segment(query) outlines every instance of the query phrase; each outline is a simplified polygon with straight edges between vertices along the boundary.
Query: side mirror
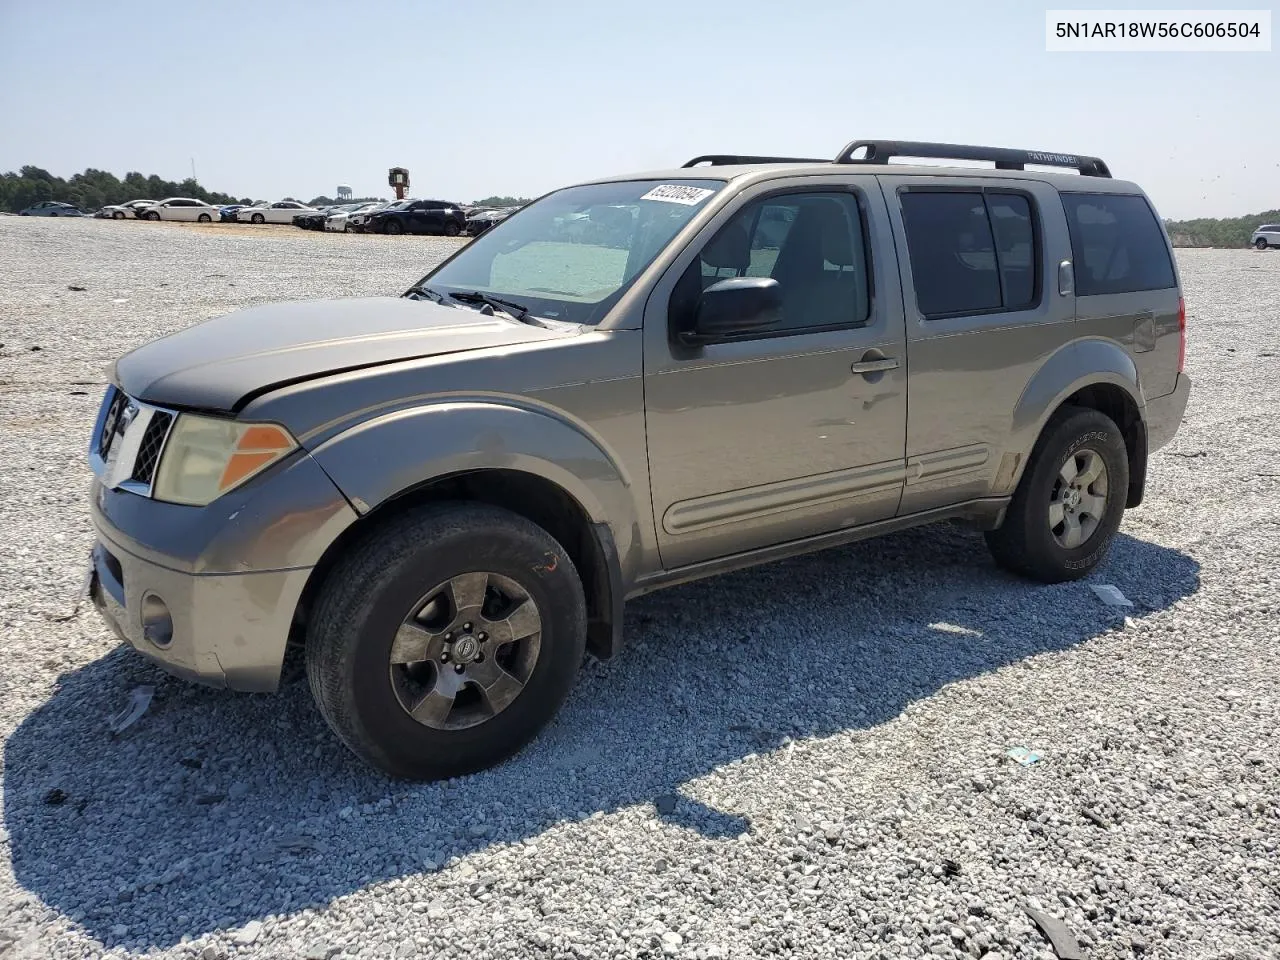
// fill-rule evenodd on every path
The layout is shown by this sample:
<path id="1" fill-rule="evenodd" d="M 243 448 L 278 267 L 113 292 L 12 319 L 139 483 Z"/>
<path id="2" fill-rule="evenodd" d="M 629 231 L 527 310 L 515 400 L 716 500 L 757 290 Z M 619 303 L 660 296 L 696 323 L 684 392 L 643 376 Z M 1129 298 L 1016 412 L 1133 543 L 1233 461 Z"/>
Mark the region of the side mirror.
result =
<path id="1" fill-rule="evenodd" d="M 692 330 L 681 333 L 681 341 L 691 345 L 700 345 L 726 339 L 734 335 L 759 331 L 773 326 L 780 320 L 782 304 L 781 286 L 775 279 L 767 277 L 734 277 L 721 280 L 704 290 L 699 300 Z"/>

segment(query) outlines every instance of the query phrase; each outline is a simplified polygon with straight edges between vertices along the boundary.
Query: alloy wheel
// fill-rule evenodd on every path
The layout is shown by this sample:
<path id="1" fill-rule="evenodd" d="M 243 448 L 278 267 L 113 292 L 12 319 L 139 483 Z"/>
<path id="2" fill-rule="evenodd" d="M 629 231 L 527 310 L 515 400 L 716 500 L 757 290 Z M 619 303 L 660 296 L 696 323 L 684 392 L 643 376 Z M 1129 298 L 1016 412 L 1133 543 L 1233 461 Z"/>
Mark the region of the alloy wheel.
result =
<path id="1" fill-rule="evenodd" d="M 477 726 L 506 709 L 519 695 L 532 676 L 541 649 L 542 620 L 533 598 L 515 580 L 493 573 L 477 572 L 457 575 L 424 595 L 401 624 L 391 647 L 389 668 L 392 687 L 402 708 L 418 722 L 433 729 L 456 730 Z"/>
<path id="2" fill-rule="evenodd" d="M 1048 509 L 1048 523 L 1055 542 L 1067 549 L 1075 549 L 1089 540 L 1105 516 L 1108 502 L 1108 474 L 1105 462 L 1098 452 L 1088 448 L 1080 448 L 1070 455 L 1060 469 L 1055 481 Z"/>

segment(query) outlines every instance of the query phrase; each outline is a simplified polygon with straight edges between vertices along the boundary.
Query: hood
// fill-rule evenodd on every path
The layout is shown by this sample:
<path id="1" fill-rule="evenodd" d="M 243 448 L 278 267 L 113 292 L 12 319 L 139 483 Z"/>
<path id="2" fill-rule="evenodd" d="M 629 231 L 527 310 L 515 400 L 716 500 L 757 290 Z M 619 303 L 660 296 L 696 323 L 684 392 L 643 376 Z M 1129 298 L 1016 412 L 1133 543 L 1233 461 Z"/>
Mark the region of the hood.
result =
<path id="1" fill-rule="evenodd" d="M 564 337 L 571 334 L 421 300 L 386 297 L 277 304 L 247 309 L 219 317 L 144 345 L 121 358 L 114 367 L 118 384 L 127 394 L 157 405 L 233 412 L 250 396 L 284 385 L 346 370 L 477 349 L 515 345 Z"/>

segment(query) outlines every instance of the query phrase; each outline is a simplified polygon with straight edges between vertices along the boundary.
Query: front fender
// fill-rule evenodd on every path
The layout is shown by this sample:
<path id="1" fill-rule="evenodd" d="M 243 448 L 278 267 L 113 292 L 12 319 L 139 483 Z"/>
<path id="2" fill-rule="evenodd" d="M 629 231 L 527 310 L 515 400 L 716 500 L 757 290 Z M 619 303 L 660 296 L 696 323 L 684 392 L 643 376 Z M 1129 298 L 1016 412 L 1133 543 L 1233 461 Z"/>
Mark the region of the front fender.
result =
<path id="1" fill-rule="evenodd" d="M 593 523 L 609 525 L 624 565 L 637 546 L 638 520 L 632 497 L 632 484 L 619 462 L 581 424 L 548 412 L 498 402 L 459 401 L 434 403 L 369 419 L 325 441 L 311 453 L 361 515 L 399 494 L 441 477 L 467 472 L 500 469 L 532 474 L 554 483 L 580 504 Z"/>

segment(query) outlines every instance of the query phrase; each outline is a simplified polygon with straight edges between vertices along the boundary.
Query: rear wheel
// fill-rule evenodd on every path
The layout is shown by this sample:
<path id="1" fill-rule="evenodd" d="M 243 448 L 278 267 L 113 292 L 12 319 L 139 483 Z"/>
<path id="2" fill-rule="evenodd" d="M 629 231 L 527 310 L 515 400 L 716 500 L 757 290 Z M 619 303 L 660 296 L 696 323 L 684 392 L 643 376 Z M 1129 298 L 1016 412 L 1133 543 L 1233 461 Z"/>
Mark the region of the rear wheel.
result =
<path id="1" fill-rule="evenodd" d="M 1050 419 L 1037 443 L 1000 528 L 985 535 L 989 547 L 999 566 L 1039 581 L 1054 583 L 1083 578 L 1101 562 L 1122 520 L 1128 488 L 1128 457 L 1123 437 L 1114 421 L 1096 410 L 1065 406 Z"/>
<path id="2" fill-rule="evenodd" d="M 332 570 L 323 585 L 307 639 L 307 673 L 319 710 L 341 740 L 361 758 L 395 776 L 425 780 L 450 777 L 492 766 L 522 749 L 555 714 L 570 690 L 585 649 L 585 601 L 579 576 L 561 545 L 541 528 L 513 513 L 483 504 L 434 504 L 402 514 L 366 537 Z"/>
<path id="3" fill-rule="evenodd" d="M 1268 246 L 1268 240 L 1264 237 L 1259 237 L 1255 242 L 1255 247 L 1259 250 L 1265 250 Z"/>
<path id="4" fill-rule="evenodd" d="M 256 213 L 251 216 L 251 223 L 259 225 L 265 223 L 265 217 L 260 213 Z"/>
<path id="5" fill-rule="evenodd" d="M 444 227 L 444 234 L 449 237 L 456 237 L 460 234 L 461 230 L 458 224 L 454 221 L 447 221 Z"/>
<path id="6" fill-rule="evenodd" d="M 403 227 L 398 221 L 390 220 L 383 225 L 383 233 L 390 235 L 399 235 L 403 233 Z"/>

